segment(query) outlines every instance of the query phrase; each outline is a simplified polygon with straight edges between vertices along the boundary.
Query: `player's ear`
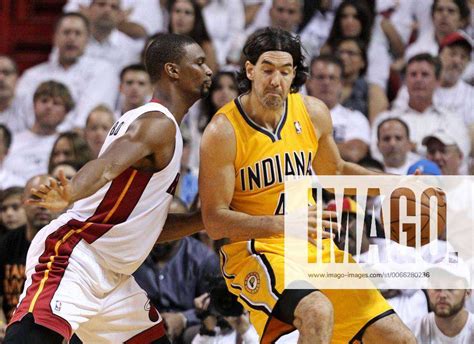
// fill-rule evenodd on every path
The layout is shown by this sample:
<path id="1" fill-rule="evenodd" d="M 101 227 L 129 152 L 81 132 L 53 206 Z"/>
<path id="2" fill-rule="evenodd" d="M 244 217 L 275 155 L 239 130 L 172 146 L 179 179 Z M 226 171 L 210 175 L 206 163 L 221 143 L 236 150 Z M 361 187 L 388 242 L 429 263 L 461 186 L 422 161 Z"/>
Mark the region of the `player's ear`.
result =
<path id="1" fill-rule="evenodd" d="M 173 79 L 179 79 L 179 68 L 177 64 L 171 63 L 167 63 L 164 65 L 164 69 L 168 76 L 169 76 Z"/>
<path id="2" fill-rule="evenodd" d="M 255 65 L 253 65 L 250 61 L 246 61 L 245 64 L 246 75 L 249 80 L 253 80 L 254 78 L 255 69 Z"/>

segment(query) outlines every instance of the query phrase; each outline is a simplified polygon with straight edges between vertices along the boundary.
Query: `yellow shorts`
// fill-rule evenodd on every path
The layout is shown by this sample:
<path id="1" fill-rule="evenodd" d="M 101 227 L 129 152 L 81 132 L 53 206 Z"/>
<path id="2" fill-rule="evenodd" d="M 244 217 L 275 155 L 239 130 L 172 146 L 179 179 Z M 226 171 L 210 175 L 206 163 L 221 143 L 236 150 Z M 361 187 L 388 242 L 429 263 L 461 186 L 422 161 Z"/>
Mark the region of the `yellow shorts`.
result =
<path id="1" fill-rule="evenodd" d="M 232 243 L 221 247 L 221 266 L 229 291 L 238 296 L 238 300 L 250 313 L 250 318 L 261 339 L 261 343 L 272 343 L 285 334 L 295 330 L 294 326 L 272 316 L 273 310 L 284 290 L 284 240 L 280 238 L 271 238 Z M 334 310 L 334 326 L 332 343 L 355 343 L 367 326 L 379 318 L 394 313 L 391 307 L 377 289 L 362 289 L 358 290 L 346 289 L 326 289 L 321 291 L 331 300 Z M 336 248 L 336 261 L 342 261 L 343 252 Z M 323 261 L 329 261 L 329 249 L 323 249 Z M 322 241 L 324 247 L 329 247 L 331 239 L 326 239 Z M 304 272 L 295 267 L 296 276 Z M 311 249 L 315 249 L 314 244 Z"/>

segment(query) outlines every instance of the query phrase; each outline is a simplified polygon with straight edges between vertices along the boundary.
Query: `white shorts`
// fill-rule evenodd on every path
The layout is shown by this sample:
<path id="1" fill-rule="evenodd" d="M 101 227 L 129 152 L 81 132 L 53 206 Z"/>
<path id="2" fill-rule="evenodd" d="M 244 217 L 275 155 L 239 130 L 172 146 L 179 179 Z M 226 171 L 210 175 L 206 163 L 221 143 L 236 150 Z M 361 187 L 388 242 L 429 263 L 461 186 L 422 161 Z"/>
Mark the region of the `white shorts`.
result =
<path id="1" fill-rule="evenodd" d="M 84 343 L 149 343 L 160 339 L 168 344 L 162 319 L 155 307 L 150 302 L 144 290 L 140 288 L 132 276 L 116 273 L 99 265 L 97 257 L 86 242 L 67 225 L 54 221 L 39 232 L 31 244 L 27 259 L 25 286 L 18 305 L 10 324 L 19 321 L 28 313 L 32 313 L 36 323 L 57 332 L 67 339 L 75 332 Z"/>

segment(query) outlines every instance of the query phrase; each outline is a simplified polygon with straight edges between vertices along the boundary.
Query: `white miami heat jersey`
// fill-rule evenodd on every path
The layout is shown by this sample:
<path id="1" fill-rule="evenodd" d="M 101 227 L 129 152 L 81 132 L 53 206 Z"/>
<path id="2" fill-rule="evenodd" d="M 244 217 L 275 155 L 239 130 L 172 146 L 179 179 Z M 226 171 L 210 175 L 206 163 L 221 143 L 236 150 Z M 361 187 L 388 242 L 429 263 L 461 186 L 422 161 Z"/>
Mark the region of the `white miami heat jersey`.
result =
<path id="1" fill-rule="evenodd" d="M 183 144 L 179 127 L 173 116 L 165 106 L 155 102 L 151 102 L 125 113 L 113 126 L 106 139 L 99 155 L 107 149 L 109 145 L 124 134 L 133 121 L 145 113 L 156 111 L 162 112 L 175 123 L 176 130 L 174 155 L 167 167 L 156 173 L 139 171 L 130 167 L 113 180 L 105 185 L 94 194 L 84 199 L 77 201 L 69 211 L 57 219 L 76 229 L 75 234 L 77 241 L 84 240 L 89 244 L 92 251 L 97 256 L 101 264 L 115 272 L 127 274 L 133 273 L 145 259 L 151 250 L 161 232 L 166 219 L 175 188 L 178 181 Z"/>

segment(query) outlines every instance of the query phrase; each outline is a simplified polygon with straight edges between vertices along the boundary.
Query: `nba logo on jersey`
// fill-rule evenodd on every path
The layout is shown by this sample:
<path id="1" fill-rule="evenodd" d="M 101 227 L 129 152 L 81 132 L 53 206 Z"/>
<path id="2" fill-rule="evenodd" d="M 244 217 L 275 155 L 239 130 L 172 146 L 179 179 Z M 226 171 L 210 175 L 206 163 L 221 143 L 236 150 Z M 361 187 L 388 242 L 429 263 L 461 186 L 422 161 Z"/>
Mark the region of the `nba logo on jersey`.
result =
<path id="1" fill-rule="evenodd" d="M 299 122 L 300 121 L 295 121 L 294 124 L 296 131 L 297 134 L 300 134 L 302 132 L 302 128 Z"/>
<path id="2" fill-rule="evenodd" d="M 55 303 L 55 311 L 60 311 L 62 306 L 62 305 L 61 301 L 57 300 Z"/>

